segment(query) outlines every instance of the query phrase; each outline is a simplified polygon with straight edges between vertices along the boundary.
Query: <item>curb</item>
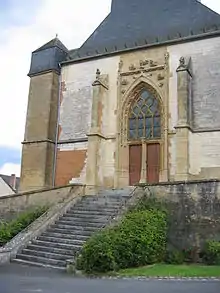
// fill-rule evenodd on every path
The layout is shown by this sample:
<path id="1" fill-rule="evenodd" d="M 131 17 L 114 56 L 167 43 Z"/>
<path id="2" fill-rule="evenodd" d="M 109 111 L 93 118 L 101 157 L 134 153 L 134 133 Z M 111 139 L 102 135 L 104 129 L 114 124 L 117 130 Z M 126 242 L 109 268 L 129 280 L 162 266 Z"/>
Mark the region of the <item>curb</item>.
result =
<path id="1" fill-rule="evenodd" d="M 145 277 L 141 276 L 137 277 L 129 277 L 123 276 L 125 277 L 116 276 L 110 277 L 112 276 L 102 276 L 104 277 L 98 276 L 91 276 L 88 278 L 93 279 L 114 280 L 122 280 L 135 281 L 133 280 L 140 281 L 189 281 L 208 282 L 212 281 L 219 282 L 220 282 L 220 277 L 207 277 L 209 278 L 201 277 Z"/>

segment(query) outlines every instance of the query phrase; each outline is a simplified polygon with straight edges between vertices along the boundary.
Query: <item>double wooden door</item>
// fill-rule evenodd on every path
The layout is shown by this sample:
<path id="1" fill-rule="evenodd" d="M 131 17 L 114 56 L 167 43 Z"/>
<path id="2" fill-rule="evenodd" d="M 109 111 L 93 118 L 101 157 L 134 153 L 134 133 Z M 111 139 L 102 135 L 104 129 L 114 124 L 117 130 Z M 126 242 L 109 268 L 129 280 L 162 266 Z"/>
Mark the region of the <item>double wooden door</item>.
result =
<path id="1" fill-rule="evenodd" d="M 147 144 L 146 152 L 146 160 L 145 165 L 146 163 L 147 176 L 146 181 L 149 183 L 155 183 L 159 182 L 160 160 L 160 144 L 156 143 L 150 143 L 152 144 Z M 142 159 L 142 145 L 130 145 L 129 150 L 129 182 L 130 186 L 137 184 L 140 180 L 141 179 Z"/>

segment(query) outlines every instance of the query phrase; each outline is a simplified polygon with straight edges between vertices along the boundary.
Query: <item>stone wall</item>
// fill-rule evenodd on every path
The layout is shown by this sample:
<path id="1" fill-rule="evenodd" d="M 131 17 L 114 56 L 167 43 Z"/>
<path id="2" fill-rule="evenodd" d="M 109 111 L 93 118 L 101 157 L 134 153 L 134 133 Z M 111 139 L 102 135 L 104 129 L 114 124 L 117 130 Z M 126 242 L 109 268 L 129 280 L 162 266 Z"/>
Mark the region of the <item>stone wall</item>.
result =
<path id="1" fill-rule="evenodd" d="M 170 139 L 169 137 L 170 169 L 170 180 L 174 179 L 176 171 L 176 143 L 175 128 L 177 124 L 178 117 L 177 82 L 177 75 L 176 70 L 178 66 L 180 57 L 191 57 L 192 69 L 192 119 L 191 123 L 192 131 L 189 136 L 189 179 L 194 180 L 220 178 L 220 158 L 218 148 L 220 140 L 220 121 L 219 110 L 220 104 L 219 97 L 220 85 L 219 81 L 220 71 L 220 61 L 217 56 L 220 49 L 220 37 L 215 37 L 191 42 L 168 46 L 167 49 L 170 55 L 170 68 L 169 91 L 169 108 L 170 112 L 169 125 Z"/>
<path id="2" fill-rule="evenodd" d="M 0 220 L 8 220 L 13 218 L 22 212 L 30 208 L 35 208 L 41 206 L 51 206 L 60 203 L 68 198 L 71 194 L 75 192 L 80 188 L 82 189 L 82 195 L 83 193 L 83 186 L 77 185 L 72 185 L 68 186 L 45 190 L 32 191 L 23 193 L 16 194 L 5 196 L 0 197 Z"/>
<path id="3" fill-rule="evenodd" d="M 100 151 L 100 161 L 106 163 L 104 170 L 102 163 L 98 172 L 101 174 L 100 179 L 101 185 L 105 181 L 109 182 L 109 173 L 111 173 L 111 181 L 114 176 L 114 161 L 112 162 L 115 150 L 115 137 L 117 130 L 117 82 L 118 68 L 120 57 L 115 57 L 104 58 L 97 60 L 63 66 L 61 76 L 62 81 L 61 86 L 61 97 L 59 127 L 59 139 L 56 170 L 56 185 L 72 183 L 85 183 L 85 176 L 88 152 L 88 139 L 87 134 L 90 132 L 92 113 L 93 86 L 92 85 L 96 78 L 96 72 L 98 68 L 102 75 L 108 75 L 109 79 L 109 87 L 108 96 L 102 99 L 101 131 L 106 138 L 113 137 L 113 141 L 109 149 L 108 143 L 103 142 Z M 109 169 L 106 165 L 110 165 Z"/>
<path id="4" fill-rule="evenodd" d="M 198 246 L 202 246 L 206 240 L 213 239 L 220 240 L 220 180 L 211 180 L 209 181 L 194 181 L 190 182 L 162 183 L 158 185 L 147 185 L 143 187 L 146 192 L 146 194 L 166 201 L 170 217 L 170 222 L 171 224 L 169 234 L 169 242 L 176 247 L 183 249 Z M 140 192 L 139 188 L 136 192 Z"/>

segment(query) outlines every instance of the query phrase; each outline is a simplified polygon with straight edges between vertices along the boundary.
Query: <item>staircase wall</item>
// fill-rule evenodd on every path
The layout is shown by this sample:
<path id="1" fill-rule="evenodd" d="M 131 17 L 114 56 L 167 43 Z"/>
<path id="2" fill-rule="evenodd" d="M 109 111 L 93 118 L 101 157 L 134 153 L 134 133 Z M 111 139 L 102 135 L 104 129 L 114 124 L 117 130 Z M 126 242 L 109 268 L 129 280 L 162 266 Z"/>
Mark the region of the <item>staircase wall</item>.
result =
<path id="1" fill-rule="evenodd" d="M 82 189 L 84 187 L 81 185 L 71 185 L 67 186 L 59 187 L 57 188 L 40 190 L 27 192 L 16 194 L 4 196 L 0 197 L 0 221 L 3 220 L 7 221 L 12 219 L 22 212 L 28 209 L 43 206 L 51 206 L 63 201 L 68 198 L 70 194 L 75 193 L 73 192 L 81 186 Z"/>
<path id="2" fill-rule="evenodd" d="M 45 195 L 45 198 L 48 194 L 48 199 L 43 201 L 52 205 L 50 209 L 20 233 L 16 235 L 13 239 L 4 246 L 0 248 L 0 265 L 8 262 L 15 257 L 17 253 L 31 241 L 40 235 L 62 215 L 65 214 L 70 207 L 75 205 L 79 201 L 81 201 L 84 194 L 84 186 L 72 186 L 60 188 L 57 188 L 53 190 L 40 192 L 36 192 L 35 197 L 31 198 L 28 198 L 29 202 L 29 206 L 26 205 L 26 207 L 34 206 L 34 204 L 40 205 L 40 202 Z M 38 199 L 37 194 L 39 197 Z"/>
<path id="3" fill-rule="evenodd" d="M 144 189 L 148 196 L 165 200 L 170 216 L 170 220 L 169 241 L 174 247 L 182 249 L 197 247 L 203 247 L 206 240 L 214 239 L 220 241 L 220 180 L 205 180 L 201 181 L 193 181 L 169 183 L 162 183 L 155 185 L 144 185 L 142 191 L 139 188 L 135 193 L 143 193 Z"/>

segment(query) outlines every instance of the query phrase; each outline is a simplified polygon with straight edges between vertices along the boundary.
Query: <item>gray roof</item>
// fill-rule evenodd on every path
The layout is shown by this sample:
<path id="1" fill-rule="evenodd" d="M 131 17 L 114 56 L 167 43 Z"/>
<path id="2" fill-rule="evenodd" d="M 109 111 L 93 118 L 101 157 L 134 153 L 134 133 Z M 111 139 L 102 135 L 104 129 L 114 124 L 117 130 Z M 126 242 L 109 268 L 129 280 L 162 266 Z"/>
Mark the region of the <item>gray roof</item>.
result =
<path id="1" fill-rule="evenodd" d="M 0 174 L 0 176 L 10 188 L 16 192 L 18 191 L 19 186 L 20 182 L 20 178 L 18 177 L 16 177 L 16 189 L 14 190 L 10 184 L 11 176 Z"/>
<path id="2" fill-rule="evenodd" d="M 75 60 L 87 57 L 92 57 L 139 47 L 180 40 L 189 37 L 203 35 L 212 32 L 220 31 L 220 15 L 205 6 L 196 0 L 113 0 L 111 12 L 104 20 L 94 32 L 77 51 L 72 51 L 71 58 Z"/>
<path id="3" fill-rule="evenodd" d="M 33 53 L 34 53 L 45 50 L 45 49 L 49 49 L 55 47 L 59 48 L 65 52 L 68 52 L 68 50 L 60 40 L 57 37 L 51 40 L 47 43 L 42 46 L 34 51 Z"/>

